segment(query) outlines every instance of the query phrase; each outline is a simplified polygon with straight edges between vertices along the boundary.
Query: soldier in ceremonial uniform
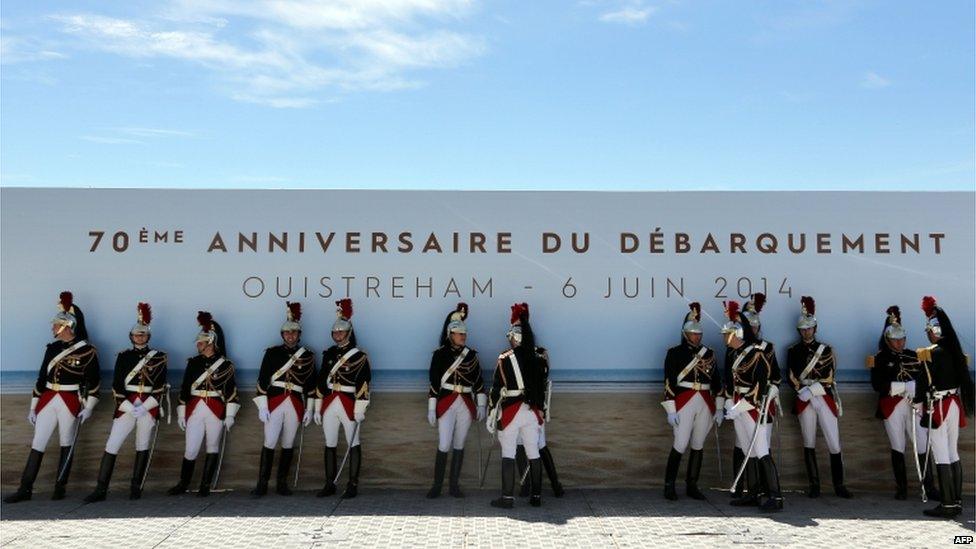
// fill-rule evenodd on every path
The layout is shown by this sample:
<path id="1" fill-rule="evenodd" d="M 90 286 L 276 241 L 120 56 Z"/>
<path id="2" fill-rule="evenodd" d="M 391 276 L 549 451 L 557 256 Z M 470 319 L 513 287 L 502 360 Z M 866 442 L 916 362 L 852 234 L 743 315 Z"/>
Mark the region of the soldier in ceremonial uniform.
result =
<path id="1" fill-rule="evenodd" d="M 924 369 L 924 374 L 916 380 L 915 405 L 922 413 L 922 418 L 929 430 L 928 441 L 939 479 L 940 505 L 924 511 L 927 516 L 950 518 L 958 516 L 962 511 L 962 469 L 958 448 L 959 429 L 967 425 L 966 416 L 972 413 L 974 402 L 974 386 L 967 362 L 957 335 L 947 315 L 933 297 L 927 296 L 922 300 L 922 308 L 927 318 L 926 331 L 931 345 L 917 350 L 917 356 Z"/>
<path id="2" fill-rule="evenodd" d="M 493 379 L 493 385 L 489 398 L 490 411 L 487 426 L 490 432 L 496 432 L 501 446 L 502 458 L 501 462 L 503 492 L 501 497 L 491 501 L 492 506 L 503 508 L 513 508 L 516 467 L 515 458 L 518 439 L 522 439 L 529 462 L 528 467 L 531 490 L 530 505 L 541 506 L 541 481 L 542 467 L 539 450 L 540 429 L 544 422 L 545 412 L 546 378 L 536 351 L 534 334 L 529 323 L 529 311 L 526 303 L 512 305 L 511 323 L 508 338 L 512 348 L 499 356 Z"/>
<path id="3" fill-rule="evenodd" d="M 31 499 L 33 486 L 48 442 L 55 429 L 59 430 L 60 452 L 53 500 L 64 499 L 72 461 L 72 449 L 78 428 L 90 417 L 97 402 L 100 382 L 97 350 L 87 342 L 88 335 L 82 310 L 74 304 L 71 292 L 61 292 L 59 303 L 59 311 L 52 321 L 52 334 L 55 341 L 47 345 L 31 400 L 28 419 L 35 429 L 28 460 L 17 491 L 4 499 L 4 503 L 14 503 Z"/>
<path id="4" fill-rule="evenodd" d="M 907 499 L 907 478 L 905 453 L 908 439 L 912 440 L 913 450 L 917 456 L 920 470 L 926 458 L 928 431 L 919 421 L 912 406 L 915 395 L 916 381 L 924 372 L 914 350 L 906 349 L 906 333 L 902 326 L 899 306 L 892 306 L 887 309 L 885 325 L 878 343 L 879 352 L 868 359 L 872 385 L 879 395 L 876 417 L 882 419 L 891 447 L 891 459 L 896 485 L 895 499 L 903 500 Z M 927 497 L 936 501 L 940 497 L 933 481 L 932 466 L 925 470 L 924 486 Z"/>
<path id="5" fill-rule="evenodd" d="M 730 380 L 726 388 L 726 417 L 734 422 L 736 437 L 736 445 L 745 460 L 745 478 L 749 495 L 732 500 L 732 505 L 741 506 L 759 505 L 762 512 L 774 512 L 783 509 L 783 500 L 779 485 L 778 472 L 770 454 L 769 433 L 772 423 L 772 417 L 777 411 L 778 384 L 779 378 L 775 354 L 768 351 L 768 342 L 760 340 L 746 314 L 740 312 L 736 302 L 726 302 L 726 315 L 729 321 L 721 328 L 729 351 L 726 356 Z M 760 502 L 760 496 L 764 492 L 768 497 L 765 502 Z M 734 473 L 739 473 L 741 466 Z"/>
<path id="6" fill-rule="evenodd" d="M 204 466 L 198 496 L 205 497 L 209 495 L 211 484 L 219 464 L 222 438 L 233 426 L 240 407 L 235 375 L 235 367 L 229 358 L 223 330 L 209 312 L 200 311 L 197 318 L 201 329 L 196 338 L 196 347 L 199 354 L 188 360 L 181 387 L 177 412 L 178 424 L 185 432 L 185 452 L 181 467 L 179 482 L 167 492 L 171 495 L 178 495 L 186 492 L 192 477 L 196 459 L 202 445 L 206 441 Z"/>
<path id="7" fill-rule="evenodd" d="M 281 495 L 292 495 L 288 485 L 288 473 L 294 454 L 294 441 L 300 424 L 307 425 L 312 419 L 312 408 L 305 405 L 306 396 L 313 393 L 316 379 L 314 354 L 300 344 L 301 330 L 301 303 L 286 303 L 286 320 L 279 331 L 284 344 L 267 348 L 260 368 L 254 401 L 257 406 L 259 420 L 264 424 L 264 442 L 261 452 L 258 482 L 251 494 L 258 497 L 266 495 L 273 465 L 274 451 L 280 440 L 281 450 L 276 480 L 276 492 Z"/>
<path id="8" fill-rule="evenodd" d="M 542 369 L 545 389 L 545 406 L 544 423 L 541 425 L 538 444 L 540 457 L 543 467 L 550 482 L 554 497 L 560 498 L 564 496 L 565 491 L 559 480 L 553 457 L 546 440 L 546 424 L 550 422 L 552 386 L 550 375 L 550 364 L 547 350 L 543 347 L 536 346 L 536 356 L 538 363 Z M 524 445 L 520 436 L 516 453 L 516 462 L 519 471 L 525 471 L 529 464 Z M 526 497 L 530 496 L 530 483 L 523 480 L 519 496 Z"/>
<path id="9" fill-rule="evenodd" d="M 832 478 L 835 494 L 839 497 L 847 499 L 853 497 L 844 484 L 844 473 L 839 434 L 838 418 L 843 413 L 836 383 L 836 361 L 832 348 L 816 339 L 817 321 L 815 314 L 815 300 L 811 297 L 804 295 L 801 299 L 801 314 L 796 324 L 801 340 L 788 348 L 787 361 L 790 381 L 797 395 L 794 405 L 793 412 L 799 419 L 804 448 L 804 456 L 809 485 L 808 497 L 815 498 L 820 496 L 820 482 L 816 456 L 816 437 L 818 424 L 826 442 L 830 456 Z"/>
<path id="10" fill-rule="evenodd" d="M 340 424 L 343 429 L 348 447 L 349 481 L 341 497 L 348 498 L 356 497 L 362 456 L 359 431 L 370 401 L 371 370 L 367 354 L 356 347 L 356 337 L 350 320 L 353 312 L 351 299 L 346 298 L 337 302 L 337 318 L 332 327 L 331 335 L 335 344 L 324 351 L 322 366 L 315 386 L 314 399 L 310 404 L 314 411 L 314 419 L 317 425 L 322 425 L 325 437 L 325 486 L 316 494 L 318 498 L 336 494 L 335 478 L 338 473 L 337 449 Z"/>
<path id="11" fill-rule="evenodd" d="M 484 421 L 486 414 L 487 398 L 477 351 L 466 346 L 467 331 L 465 321 L 468 314 L 468 306 L 460 302 L 456 309 L 447 315 L 440 336 L 440 347 L 434 351 L 429 369 L 428 422 L 438 428 L 438 449 L 435 459 L 434 482 L 427 495 L 428 499 L 438 497 L 441 491 L 449 452 L 453 449 L 449 482 L 449 494 L 454 497 L 463 497 L 459 484 L 465 441 L 472 421 Z"/>
<path id="12" fill-rule="evenodd" d="M 137 321 L 130 331 L 129 338 L 133 347 L 117 354 L 112 387 L 115 400 L 115 415 L 100 466 L 96 489 L 84 499 L 88 503 L 105 500 L 118 453 L 129 434 L 136 429 L 136 453 L 132 478 L 130 482 L 130 499 L 140 499 L 149 459 L 151 439 L 159 418 L 162 405 L 168 400 L 167 389 L 167 353 L 149 347 L 150 338 L 151 308 L 148 303 L 137 303 Z"/>
<path id="13" fill-rule="evenodd" d="M 717 366 L 714 352 L 701 343 L 703 330 L 700 321 L 700 303 L 690 303 L 690 312 L 686 314 L 682 327 L 682 343 L 667 350 L 664 367 L 665 375 L 665 400 L 661 403 L 667 413 L 667 419 L 674 431 L 674 442 L 668 458 L 665 476 L 665 499 L 674 500 L 678 498 L 675 488 L 675 484 L 681 459 L 690 442 L 691 448 L 686 477 L 686 493 L 691 498 L 701 500 L 706 499 L 697 485 L 703 458 L 704 443 L 714 421 L 720 424 L 724 416 L 724 401 L 721 373 Z"/>

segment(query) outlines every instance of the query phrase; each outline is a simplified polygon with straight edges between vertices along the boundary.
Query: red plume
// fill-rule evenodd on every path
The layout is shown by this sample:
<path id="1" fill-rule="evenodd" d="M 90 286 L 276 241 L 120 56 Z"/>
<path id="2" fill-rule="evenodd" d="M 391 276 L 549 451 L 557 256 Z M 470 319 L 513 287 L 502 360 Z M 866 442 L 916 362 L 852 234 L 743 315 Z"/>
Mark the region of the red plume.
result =
<path id="1" fill-rule="evenodd" d="M 766 296 L 762 293 L 754 293 L 753 296 L 753 303 L 756 313 L 760 313 L 766 301 Z"/>
<path id="2" fill-rule="evenodd" d="M 344 298 L 336 302 L 337 306 L 339 307 L 342 318 L 348 320 L 352 317 L 353 313 L 353 309 L 352 302 L 351 298 Z"/>
<path id="3" fill-rule="evenodd" d="M 150 305 L 147 303 L 139 302 L 137 306 L 138 315 L 142 324 L 149 325 L 152 318 Z"/>
<path id="4" fill-rule="evenodd" d="M 469 309 L 466 303 L 460 302 L 462 303 L 458 303 L 456 311 L 461 313 L 461 319 L 464 320 L 467 318 Z"/>
<path id="5" fill-rule="evenodd" d="M 64 291 L 60 293 L 59 300 L 59 305 L 63 312 L 69 312 L 73 305 L 73 294 L 69 291 Z"/>
<path id="6" fill-rule="evenodd" d="M 201 325 L 202 331 L 207 332 L 212 331 L 213 321 L 211 313 L 203 311 L 198 311 L 197 322 Z"/>
<path id="7" fill-rule="evenodd" d="M 297 302 L 286 302 L 288 308 L 291 316 L 291 320 L 295 322 L 299 322 L 301 318 L 302 313 L 301 308 L 301 304 Z"/>
<path id="8" fill-rule="evenodd" d="M 511 306 L 511 316 L 510 323 L 513 324 L 520 320 L 523 314 L 527 317 L 528 313 L 528 305 L 525 303 L 517 303 Z"/>
<path id="9" fill-rule="evenodd" d="M 921 307 L 927 317 L 931 317 L 935 315 L 937 305 L 935 297 L 930 296 L 925 296 L 922 300 Z"/>
<path id="10" fill-rule="evenodd" d="M 813 298 L 809 296 L 801 296 L 801 304 L 805 310 L 805 314 L 812 316 L 815 314 L 815 302 Z"/>
<path id="11" fill-rule="evenodd" d="M 896 304 L 888 308 L 886 312 L 887 315 L 893 315 L 896 322 L 900 324 L 901 322 L 900 308 Z"/>
<path id="12" fill-rule="evenodd" d="M 700 303 L 696 302 L 689 303 L 689 307 L 693 314 L 695 321 L 700 321 L 701 316 L 701 310 Z"/>
<path id="13" fill-rule="evenodd" d="M 734 301 L 725 301 L 724 304 L 727 316 L 729 320 L 734 322 L 738 322 L 739 310 L 739 304 Z"/>

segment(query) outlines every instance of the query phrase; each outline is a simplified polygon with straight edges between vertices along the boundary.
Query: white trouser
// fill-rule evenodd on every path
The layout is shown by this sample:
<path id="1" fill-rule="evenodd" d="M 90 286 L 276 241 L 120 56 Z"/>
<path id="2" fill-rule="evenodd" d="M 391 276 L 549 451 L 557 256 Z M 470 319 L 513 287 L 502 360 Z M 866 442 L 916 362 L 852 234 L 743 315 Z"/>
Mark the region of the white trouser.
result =
<path id="1" fill-rule="evenodd" d="M 348 418 L 345 408 L 340 400 L 340 397 L 336 397 L 328 406 L 324 412 L 322 418 L 322 425 L 327 447 L 333 448 L 338 446 L 338 436 L 340 423 L 342 426 L 348 446 L 356 446 L 360 444 L 359 432 L 355 428 L 356 422 Z M 354 440 L 352 437 L 354 429 L 356 431 Z"/>
<path id="2" fill-rule="evenodd" d="M 744 452 L 748 449 L 754 435 L 756 427 L 756 423 L 748 412 L 744 412 L 736 416 L 733 421 L 736 437 L 736 445 Z M 769 454 L 769 449 L 770 423 L 766 423 L 759 426 L 760 433 L 756 438 L 752 451 L 745 457 L 756 457 L 760 458 Z"/>
<path id="3" fill-rule="evenodd" d="M 817 425 L 819 425 L 830 453 L 836 454 L 841 452 L 838 423 L 838 419 L 824 400 L 822 396 L 812 396 L 806 407 L 798 417 L 802 435 L 804 447 L 811 449 L 815 448 L 816 442 Z"/>
<path id="4" fill-rule="evenodd" d="M 539 445 L 540 427 L 537 416 L 526 403 L 522 403 L 518 411 L 506 428 L 498 431 L 497 435 L 501 446 L 503 458 L 514 459 L 520 436 L 528 459 L 539 459 Z"/>
<path id="5" fill-rule="evenodd" d="M 127 412 L 114 419 L 105 449 L 107 453 L 117 455 L 126 439 L 134 427 L 136 431 L 135 447 L 137 452 L 149 449 L 152 430 L 157 421 L 148 412 L 137 419 L 131 412 Z"/>
<path id="6" fill-rule="evenodd" d="M 932 456 L 936 464 L 949 464 L 959 461 L 958 446 L 960 410 L 958 405 L 954 399 L 949 406 L 941 425 L 930 432 L 930 440 Z M 936 402 L 937 407 L 942 403 Z"/>
<path id="7" fill-rule="evenodd" d="M 539 426 L 539 436 L 538 447 L 540 450 L 546 447 L 546 439 L 545 428 L 546 424 L 544 423 Z M 517 445 L 523 445 L 522 437 L 520 433 L 517 439 Z"/>
<path id="8" fill-rule="evenodd" d="M 37 415 L 31 448 L 40 452 L 44 452 L 48 442 L 56 426 L 59 432 L 60 446 L 71 446 L 75 433 L 75 423 L 78 419 L 69 409 L 59 393 L 51 399 Z"/>
<path id="9" fill-rule="evenodd" d="M 186 444 L 184 457 L 188 460 L 195 460 L 198 455 L 201 445 L 206 437 L 206 453 L 215 453 L 219 452 L 221 432 L 223 428 L 223 421 L 217 417 L 205 403 L 201 401 L 196 404 L 191 415 L 187 420 L 185 436 Z"/>
<path id="10" fill-rule="evenodd" d="M 447 452 L 452 448 L 459 451 L 463 449 L 472 420 L 470 410 L 461 396 L 455 398 L 451 405 L 437 421 L 439 439 L 438 448 L 439 452 Z"/>
<path id="11" fill-rule="evenodd" d="M 919 425 L 919 418 L 915 413 L 910 400 L 906 399 L 901 399 L 894 409 L 892 413 L 883 423 L 890 442 L 891 449 L 902 453 L 906 453 L 907 441 L 911 439 L 913 428 L 915 431 L 917 450 L 920 455 L 925 453 L 929 430 Z M 916 449 L 907 448 L 910 452 Z"/>
<path id="12" fill-rule="evenodd" d="M 678 425 L 673 427 L 674 437 L 673 448 L 680 453 L 684 453 L 690 442 L 692 450 L 701 450 L 712 425 L 713 415 L 707 403 L 700 393 L 696 392 L 678 412 Z"/>
<path id="13" fill-rule="evenodd" d="M 294 441 L 300 422 L 297 411 L 294 406 L 293 400 L 289 397 L 280 403 L 274 410 L 270 412 L 270 417 L 264 424 L 264 448 L 275 449 L 280 437 L 281 446 L 284 450 L 292 448 Z"/>

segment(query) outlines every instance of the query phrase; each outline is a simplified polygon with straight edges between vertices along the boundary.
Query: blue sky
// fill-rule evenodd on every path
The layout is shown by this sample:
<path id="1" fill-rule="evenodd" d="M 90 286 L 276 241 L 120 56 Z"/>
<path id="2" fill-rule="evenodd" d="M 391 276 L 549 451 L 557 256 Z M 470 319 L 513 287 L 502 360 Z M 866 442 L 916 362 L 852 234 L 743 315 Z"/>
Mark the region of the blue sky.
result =
<path id="1" fill-rule="evenodd" d="M 737 2 L 622 0 L 542 1 L 409 0 L 282 0 L 271 4 L 249 0 L 162 0 L 121 2 L 4 2 L 0 14 L 0 185 L 9 186 L 505 189 L 734 189 L 973 190 L 976 177 L 976 63 L 973 2 L 793 1 Z"/>

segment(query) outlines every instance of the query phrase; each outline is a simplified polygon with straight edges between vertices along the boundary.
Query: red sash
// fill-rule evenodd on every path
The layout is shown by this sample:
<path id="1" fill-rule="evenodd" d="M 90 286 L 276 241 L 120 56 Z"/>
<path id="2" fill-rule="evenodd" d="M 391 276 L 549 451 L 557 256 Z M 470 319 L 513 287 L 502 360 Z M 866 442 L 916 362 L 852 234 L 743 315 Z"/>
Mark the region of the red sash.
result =
<path id="1" fill-rule="evenodd" d="M 937 429 L 941 426 L 943 421 L 947 417 L 951 405 L 954 404 L 957 406 L 959 413 L 959 427 L 964 428 L 968 424 L 960 398 L 957 394 L 952 394 L 938 401 L 938 404 L 932 412 L 932 428 Z M 924 427 L 928 427 L 926 419 L 923 417 L 921 425 Z"/>
<path id="2" fill-rule="evenodd" d="M 346 412 L 349 420 L 354 420 L 354 409 L 355 399 L 347 394 L 337 391 L 333 391 L 322 400 L 322 404 L 319 412 L 323 414 L 334 399 L 338 398 Z"/>
<path id="3" fill-rule="evenodd" d="M 904 397 L 887 395 L 880 398 L 879 401 L 879 408 L 884 420 L 887 419 L 893 414 L 895 409 L 903 399 Z"/>
<path id="4" fill-rule="evenodd" d="M 834 416 L 838 418 L 838 412 L 835 400 L 829 393 L 822 396 L 824 401 L 830 409 Z M 810 403 L 809 401 L 805 402 L 797 398 L 794 403 L 794 414 L 800 416 Z"/>
<path id="5" fill-rule="evenodd" d="M 142 398 L 136 393 L 130 393 L 126 399 L 134 405 L 137 400 L 144 402 L 152 395 L 147 394 L 143 394 Z M 149 410 L 149 414 L 154 418 L 158 419 L 160 406 L 157 406 Z M 117 418 L 121 417 L 125 412 L 121 411 L 120 409 L 116 408 L 114 417 Z"/>
<path id="6" fill-rule="evenodd" d="M 675 401 L 676 410 L 681 410 L 693 397 L 696 393 L 700 394 L 705 401 L 712 415 L 714 415 L 716 408 L 714 398 L 710 392 L 706 390 L 696 390 L 688 389 L 677 394 L 674 399 Z"/>
<path id="7" fill-rule="evenodd" d="M 768 405 L 767 412 L 767 418 L 771 418 L 777 415 L 777 409 L 775 401 L 770 401 Z M 760 410 L 754 407 L 748 412 L 752 418 L 754 422 L 759 422 L 759 414 Z M 740 393 L 736 393 L 733 399 L 733 403 L 736 403 L 744 398 Z"/>
<path id="8" fill-rule="evenodd" d="M 43 408 L 57 395 L 61 395 L 63 401 L 72 415 L 77 416 L 81 410 L 81 403 L 77 391 L 61 391 L 45 390 L 41 395 L 35 409 L 35 413 L 40 413 Z"/>
<path id="9" fill-rule="evenodd" d="M 287 399 L 290 399 L 298 417 L 301 418 L 304 416 L 304 407 L 299 397 L 292 391 L 286 391 L 286 392 L 270 398 L 268 402 L 269 408 L 269 412 L 273 411 Z"/>
<path id="10" fill-rule="evenodd" d="M 502 411 L 501 424 L 501 429 L 504 430 L 511 422 L 517 414 L 521 406 L 524 402 L 521 399 L 504 407 Z M 535 415 L 539 425 L 544 424 L 544 418 L 542 413 L 534 406 L 530 406 L 530 409 Z"/>
<path id="11" fill-rule="evenodd" d="M 225 406 L 221 399 L 216 397 L 193 397 L 187 405 L 186 414 L 186 418 L 189 419 L 192 415 L 193 411 L 199 402 L 205 402 L 206 406 L 208 406 L 217 418 L 223 420 L 225 412 Z"/>
<path id="12" fill-rule="evenodd" d="M 452 392 L 446 396 L 439 397 L 437 401 L 436 410 L 436 417 L 439 418 L 450 408 L 458 396 L 461 396 L 464 403 L 467 407 L 473 419 L 476 419 L 476 407 L 473 399 L 469 393 L 460 393 Z"/>

